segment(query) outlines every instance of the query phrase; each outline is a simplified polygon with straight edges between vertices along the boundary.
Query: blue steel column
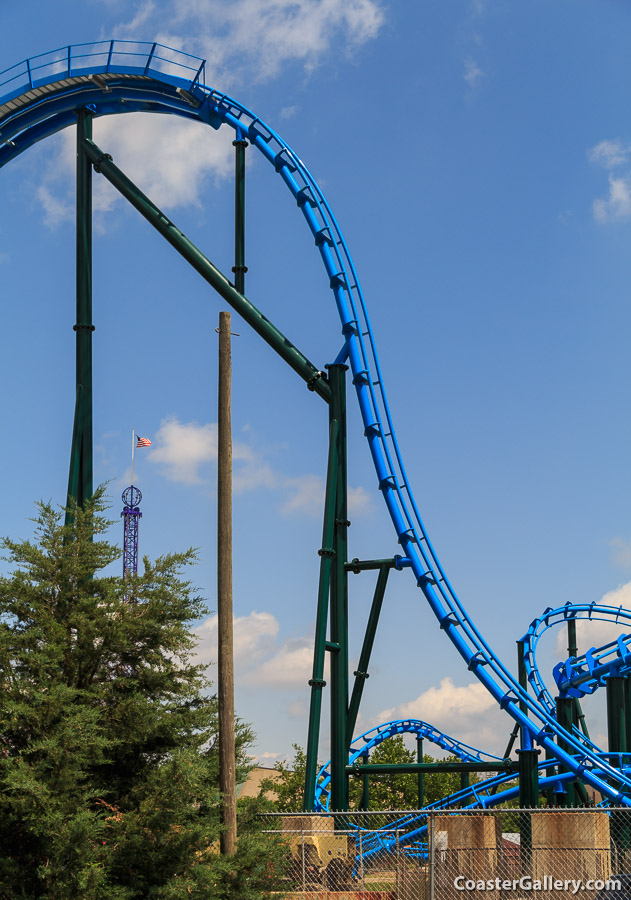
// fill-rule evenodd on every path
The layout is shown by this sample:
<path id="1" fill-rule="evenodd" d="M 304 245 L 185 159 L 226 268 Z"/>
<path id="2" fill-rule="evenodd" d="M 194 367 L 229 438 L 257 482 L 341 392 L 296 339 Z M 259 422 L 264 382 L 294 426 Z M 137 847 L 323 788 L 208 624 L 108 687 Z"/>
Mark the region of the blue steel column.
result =
<path id="1" fill-rule="evenodd" d="M 92 136 L 92 112 L 86 108 L 77 111 L 76 178 L 76 323 L 73 328 L 76 333 L 76 389 L 75 412 L 68 489 L 68 497 L 80 506 L 93 495 L 93 424 L 92 395 L 92 333 L 94 329 L 92 322 L 92 165 L 85 152 L 84 141 Z"/>

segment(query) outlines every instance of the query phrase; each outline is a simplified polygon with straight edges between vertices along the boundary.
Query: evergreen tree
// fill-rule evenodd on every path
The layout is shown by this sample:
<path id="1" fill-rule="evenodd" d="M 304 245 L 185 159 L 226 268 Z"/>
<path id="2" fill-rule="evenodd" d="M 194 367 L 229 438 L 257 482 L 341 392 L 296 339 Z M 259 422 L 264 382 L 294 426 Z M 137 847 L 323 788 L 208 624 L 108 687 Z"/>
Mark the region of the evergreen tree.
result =
<path id="1" fill-rule="evenodd" d="M 236 856 L 228 860 L 218 857 L 219 811 L 216 704 L 202 666 L 193 663 L 194 640 L 189 624 L 206 612 L 202 600 L 181 571 L 195 559 L 192 551 L 144 561 L 145 573 L 126 581 L 102 571 L 121 556 L 119 550 L 102 537 L 110 524 L 104 517 L 103 493 L 100 489 L 86 509 L 71 509 L 70 525 L 63 525 L 63 513 L 41 502 L 33 541 L 2 541 L 13 573 L 0 579 L 0 899 L 5 900 L 102 900 L 174 900 L 178 898 L 254 898 L 267 895 L 266 853 L 251 833 L 240 837 Z M 249 730 L 240 725 L 238 732 L 238 768 L 243 778 Z"/>

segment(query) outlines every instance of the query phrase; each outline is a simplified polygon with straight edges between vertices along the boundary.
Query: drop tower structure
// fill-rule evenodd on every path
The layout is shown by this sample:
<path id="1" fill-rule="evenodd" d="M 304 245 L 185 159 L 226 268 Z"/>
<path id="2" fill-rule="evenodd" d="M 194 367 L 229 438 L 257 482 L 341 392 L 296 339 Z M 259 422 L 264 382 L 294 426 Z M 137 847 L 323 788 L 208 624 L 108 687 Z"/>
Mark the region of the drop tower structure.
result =
<path id="1" fill-rule="evenodd" d="M 125 489 L 122 494 L 123 508 L 122 513 L 124 528 L 123 553 L 123 577 L 137 574 L 138 570 L 139 526 L 139 521 L 142 516 L 139 506 L 142 499 L 142 492 L 132 484 Z"/>

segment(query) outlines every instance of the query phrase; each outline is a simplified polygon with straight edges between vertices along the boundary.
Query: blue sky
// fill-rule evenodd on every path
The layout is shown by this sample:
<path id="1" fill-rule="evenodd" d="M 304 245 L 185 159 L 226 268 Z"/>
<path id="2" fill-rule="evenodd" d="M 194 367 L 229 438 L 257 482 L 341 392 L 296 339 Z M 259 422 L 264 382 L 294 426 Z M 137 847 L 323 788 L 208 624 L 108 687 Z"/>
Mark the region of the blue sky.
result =
<path id="1" fill-rule="evenodd" d="M 348 241 L 366 295 L 397 432 L 414 491 L 436 550 L 457 592 L 502 659 L 514 663 L 515 641 L 544 607 L 603 598 L 627 605 L 631 595 L 629 332 L 630 321 L 631 123 L 627 122 L 629 5 L 613 0 L 472 0 L 298 0 L 205 0 L 0 2 L 0 69 L 60 45 L 113 37 L 160 41 L 207 59 L 207 83 L 236 97 L 274 127 L 301 156 L 320 183 Z M 215 608 L 215 456 L 217 319 L 223 304 L 138 215 L 95 176 L 94 342 L 96 481 L 109 481 L 115 518 L 129 474 L 130 428 L 153 439 L 152 449 L 137 453 L 137 483 L 144 493 L 140 551 L 150 555 L 194 545 L 201 549 L 194 580 Z M 255 727 L 259 759 L 269 764 L 305 739 L 326 443 L 326 409 L 234 315 L 235 591 L 238 713 Z M 0 534 L 27 536 L 35 498 L 64 500 L 74 396 L 73 137 L 69 130 L 33 148 L 0 172 L 0 279 L 5 320 L 0 346 L 5 385 Z M 360 722 L 366 729 L 389 715 L 415 715 L 491 752 L 503 749 L 510 727 L 440 632 L 406 572 L 391 577 Z M 172 118 L 143 115 L 97 120 L 94 138 L 226 273 L 232 263 L 232 135 Z M 249 151 L 246 294 L 319 366 L 332 361 L 342 343 L 323 268 L 290 197 L 268 167 Z M 398 551 L 350 396 L 351 557 L 388 556 Z M 352 652 L 357 655 L 372 588 L 371 575 L 351 577 Z M 201 659 L 212 660 L 216 623 L 212 617 L 199 625 Z M 552 637 L 542 659 L 548 671 L 561 654 Z M 596 703 L 593 734 L 603 734 L 604 721 Z M 583 649 L 599 641 L 599 632 L 584 632 Z"/>

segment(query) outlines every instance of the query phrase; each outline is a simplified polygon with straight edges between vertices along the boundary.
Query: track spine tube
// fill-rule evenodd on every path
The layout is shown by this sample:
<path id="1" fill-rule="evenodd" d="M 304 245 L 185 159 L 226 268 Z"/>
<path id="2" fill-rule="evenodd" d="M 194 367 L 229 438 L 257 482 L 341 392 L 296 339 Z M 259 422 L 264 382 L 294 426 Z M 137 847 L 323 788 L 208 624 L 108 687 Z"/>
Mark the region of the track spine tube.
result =
<path id="1" fill-rule="evenodd" d="M 253 328 L 324 401 L 330 401 L 331 392 L 327 381 L 319 370 L 244 296 L 240 294 L 225 276 L 212 263 L 175 225 L 103 152 L 92 140 L 85 140 L 83 144 L 89 159 L 110 182 L 166 239 L 186 260 Z"/>
<path id="2" fill-rule="evenodd" d="M 325 685 L 324 678 L 324 666 L 332 564 L 335 522 L 338 467 L 338 440 L 339 424 L 332 415 L 330 406 L 328 462 L 323 523 L 322 544 L 320 552 L 320 564 L 312 677 L 310 681 L 311 692 L 307 744 L 303 811 L 310 812 L 314 810 L 315 802 L 316 775 L 321 716 L 322 692 Z"/>

